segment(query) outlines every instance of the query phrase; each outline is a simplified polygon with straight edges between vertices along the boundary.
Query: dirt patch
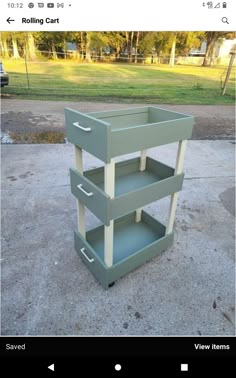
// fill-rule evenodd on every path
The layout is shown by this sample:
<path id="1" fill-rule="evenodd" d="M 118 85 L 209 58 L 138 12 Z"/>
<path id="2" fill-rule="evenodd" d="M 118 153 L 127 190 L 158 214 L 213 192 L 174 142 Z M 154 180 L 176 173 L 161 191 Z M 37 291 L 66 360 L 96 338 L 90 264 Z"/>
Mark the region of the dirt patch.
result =
<path id="1" fill-rule="evenodd" d="M 55 115 L 51 115 L 47 114 L 45 115 L 35 114 L 29 111 L 19 112 L 10 111 L 2 114 L 2 143 L 6 143 L 5 140 L 7 140 L 6 135 L 12 143 L 18 143 L 22 144 L 26 143 L 33 144 L 46 144 L 65 143 L 65 129 L 61 119 Z"/>
<path id="2" fill-rule="evenodd" d="M 46 132 L 35 133 L 31 132 L 19 134 L 14 133 L 10 132 L 9 135 L 13 142 L 14 143 L 18 143 L 23 144 L 27 143 L 32 144 L 50 144 L 65 143 L 65 134 L 61 132 L 53 131 L 44 131 Z"/>
<path id="3" fill-rule="evenodd" d="M 2 132 L 12 132 L 16 134 L 18 133 L 31 132 L 40 132 L 46 130 L 55 131 L 59 131 L 61 132 L 64 127 L 61 117 L 56 117 L 55 115 L 45 114 L 36 114 L 30 111 L 24 111 L 18 112 L 10 111 L 6 113 L 3 113 L 1 117 L 2 121 Z M 28 105 L 30 108 L 30 100 Z"/>
<path id="4" fill-rule="evenodd" d="M 190 139 L 197 140 L 210 140 L 227 139 L 231 139 L 235 138 L 235 129 L 233 120 L 231 119 L 215 117 L 195 117 L 195 124 L 193 129 L 192 138 Z"/>

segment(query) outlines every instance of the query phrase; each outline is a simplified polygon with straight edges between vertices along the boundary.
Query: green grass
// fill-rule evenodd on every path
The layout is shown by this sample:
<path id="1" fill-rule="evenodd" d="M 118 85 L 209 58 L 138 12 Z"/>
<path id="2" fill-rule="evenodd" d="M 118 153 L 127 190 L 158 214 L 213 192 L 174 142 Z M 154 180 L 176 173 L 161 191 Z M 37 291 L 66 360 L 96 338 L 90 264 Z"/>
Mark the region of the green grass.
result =
<path id="1" fill-rule="evenodd" d="M 30 89 L 27 88 L 27 81 L 24 61 L 4 60 L 5 70 L 9 73 L 10 85 L 2 88 L 2 94 L 17 98 L 47 100 L 70 100 L 74 101 L 91 100 L 95 101 L 161 103 L 178 104 L 234 104 L 235 98 L 235 67 L 233 67 L 225 96 L 221 96 L 221 77 L 225 78 L 227 67 L 203 67 L 178 65 L 172 69 L 167 65 L 139 65 L 117 64 L 81 64 L 73 61 L 62 61 L 28 62 Z"/>

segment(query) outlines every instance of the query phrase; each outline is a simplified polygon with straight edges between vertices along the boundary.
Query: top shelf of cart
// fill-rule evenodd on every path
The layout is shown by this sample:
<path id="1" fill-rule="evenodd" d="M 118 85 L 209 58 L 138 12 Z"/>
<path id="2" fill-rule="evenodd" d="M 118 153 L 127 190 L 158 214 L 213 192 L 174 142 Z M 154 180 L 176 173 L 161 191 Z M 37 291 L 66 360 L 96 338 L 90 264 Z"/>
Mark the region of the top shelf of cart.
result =
<path id="1" fill-rule="evenodd" d="M 192 131 L 194 118 L 189 115 L 163 109 L 156 107 L 148 106 L 144 107 L 88 113 L 83 113 L 67 108 L 65 110 L 67 137 L 68 141 L 78 146 L 97 157 L 106 163 L 109 163 L 111 158 L 121 155 L 162 145 L 190 138 Z"/>

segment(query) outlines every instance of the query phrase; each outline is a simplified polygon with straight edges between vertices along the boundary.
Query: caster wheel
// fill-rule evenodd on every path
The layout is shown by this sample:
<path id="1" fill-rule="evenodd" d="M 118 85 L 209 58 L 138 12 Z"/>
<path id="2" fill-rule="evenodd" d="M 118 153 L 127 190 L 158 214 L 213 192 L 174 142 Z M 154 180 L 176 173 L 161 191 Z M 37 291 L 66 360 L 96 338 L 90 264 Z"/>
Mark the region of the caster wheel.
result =
<path id="1" fill-rule="evenodd" d="M 109 288 L 113 286 L 114 286 L 115 282 L 113 282 L 108 285 Z"/>

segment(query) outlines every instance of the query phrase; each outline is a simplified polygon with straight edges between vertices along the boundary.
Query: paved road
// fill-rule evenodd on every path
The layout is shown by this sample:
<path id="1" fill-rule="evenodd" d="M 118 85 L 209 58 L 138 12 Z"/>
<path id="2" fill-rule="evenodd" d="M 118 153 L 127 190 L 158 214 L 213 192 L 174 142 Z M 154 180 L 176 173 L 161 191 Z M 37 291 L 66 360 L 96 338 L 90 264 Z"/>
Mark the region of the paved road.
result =
<path id="1" fill-rule="evenodd" d="M 73 102 L 66 102 L 26 100 L 2 99 L 2 132 L 7 133 L 11 132 L 18 134 L 30 132 L 37 133 L 44 131 L 48 131 L 65 132 L 64 115 L 64 107 L 69 107 L 83 112 L 87 112 L 107 110 L 133 107 L 146 106 L 145 104 L 129 104 L 117 103 Z M 218 106 L 206 105 L 165 105 L 161 104 L 160 107 L 163 108 L 194 115 L 195 117 L 195 124 L 193 132 L 192 139 L 232 139 L 235 135 L 235 111 L 234 106 L 216 105 Z"/>

